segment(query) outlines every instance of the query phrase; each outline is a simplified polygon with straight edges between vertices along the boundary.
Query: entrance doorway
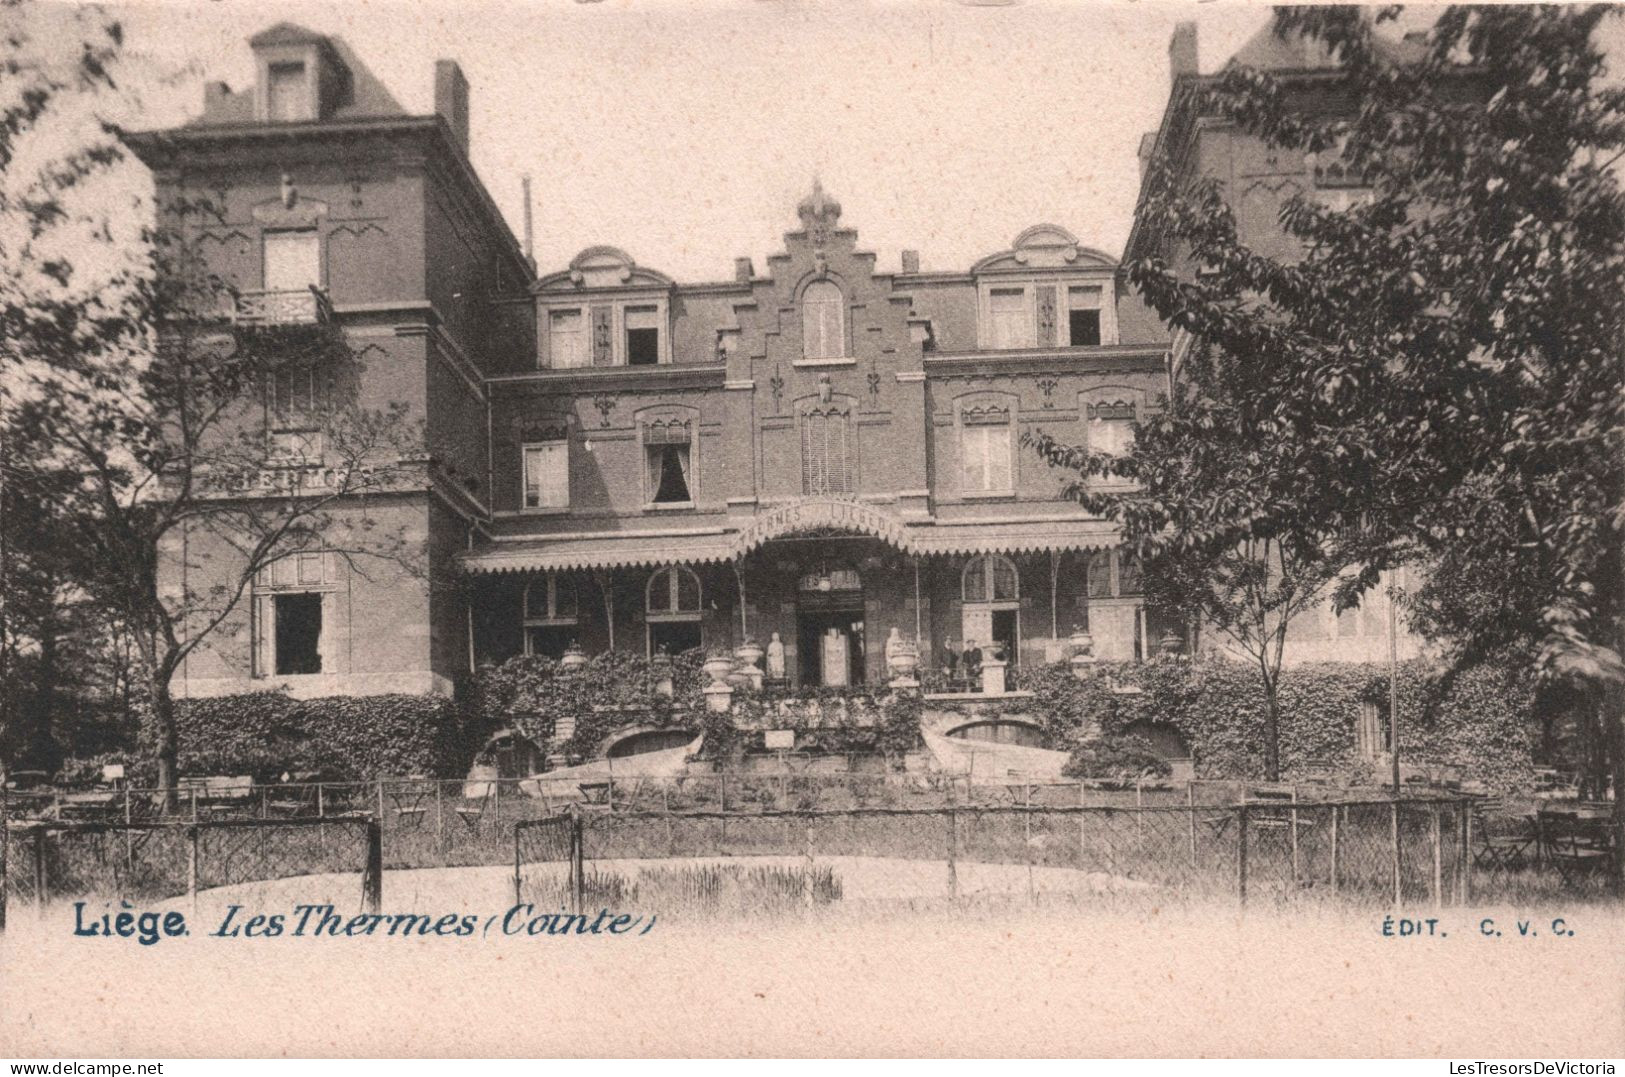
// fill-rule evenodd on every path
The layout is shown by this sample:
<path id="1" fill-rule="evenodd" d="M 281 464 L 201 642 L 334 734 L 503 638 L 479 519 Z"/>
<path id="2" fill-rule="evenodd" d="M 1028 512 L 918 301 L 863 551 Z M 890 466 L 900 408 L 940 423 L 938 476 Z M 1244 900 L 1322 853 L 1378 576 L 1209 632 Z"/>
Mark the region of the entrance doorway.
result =
<path id="1" fill-rule="evenodd" d="M 798 609 L 797 623 L 800 684 L 804 686 L 846 686 L 864 683 L 865 677 L 865 646 L 864 617 L 861 601 L 854 607 L 837 609 L 810 607 L 805 601 Z"/>

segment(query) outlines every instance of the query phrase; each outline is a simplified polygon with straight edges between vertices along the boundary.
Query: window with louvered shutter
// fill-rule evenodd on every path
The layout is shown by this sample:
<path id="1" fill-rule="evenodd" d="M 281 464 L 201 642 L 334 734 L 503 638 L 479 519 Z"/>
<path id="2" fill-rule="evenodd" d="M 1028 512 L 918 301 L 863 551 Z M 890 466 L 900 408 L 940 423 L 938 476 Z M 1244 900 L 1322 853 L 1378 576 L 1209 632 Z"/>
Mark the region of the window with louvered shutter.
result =
<path id="1" fill-rule="evenodd" d="M 855 471 L 851 458 L 848 414 L 838 411 L 822 412 L 815 411 L 804 414 L 802 424 L 802 465 L 804 494 L 851 493 L 855 487 Z"/>

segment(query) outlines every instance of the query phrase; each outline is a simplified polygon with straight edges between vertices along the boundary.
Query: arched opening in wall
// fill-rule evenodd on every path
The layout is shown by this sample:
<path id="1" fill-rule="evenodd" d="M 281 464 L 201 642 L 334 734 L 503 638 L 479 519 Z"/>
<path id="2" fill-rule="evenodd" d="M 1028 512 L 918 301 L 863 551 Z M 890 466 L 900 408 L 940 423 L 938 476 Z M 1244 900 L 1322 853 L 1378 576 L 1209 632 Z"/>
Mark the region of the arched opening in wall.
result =
<path id="1" fill-rule="evenodd" d="M 695 739 L 695 733 L 680 729 L 641 731 L 624 737 L 611 743 L 606 751 L 606 756 L 613 759 L 684 747 Z"/>
<path id="2" fill-rule="evenodd" d="M 545 757 L 541 749 L 532 741 L 513 729 L 506 729 L 498 732 L 489 739 L 477 758 L 477 764 L 483 764 L 495 768 L 497 778 L 504 780 L 515 780 L 530 777 L 542 771 Z"/>
<path id="3" fill-rule="evenodd" d="M 1000 719 L 992 719 L 968 723 L 949 731 L 947 735 L 957 739 L 979 742 L 1037 748 L 1046 748 L 1050 747 L 1047 739 L 1039 728 L 1029 723 Z"/>
<path id="4" fill-rule="evenodd" d="M 1147 720 L 1132 722 L 1122 730 L 1123 736 L 1137 737 L 1146 743 L 1153 754 L 1170 763 L 1180 763 L 1190 761 L 1191 751 L 1187 740 L 1176 728 L 1166 723 Z"/>

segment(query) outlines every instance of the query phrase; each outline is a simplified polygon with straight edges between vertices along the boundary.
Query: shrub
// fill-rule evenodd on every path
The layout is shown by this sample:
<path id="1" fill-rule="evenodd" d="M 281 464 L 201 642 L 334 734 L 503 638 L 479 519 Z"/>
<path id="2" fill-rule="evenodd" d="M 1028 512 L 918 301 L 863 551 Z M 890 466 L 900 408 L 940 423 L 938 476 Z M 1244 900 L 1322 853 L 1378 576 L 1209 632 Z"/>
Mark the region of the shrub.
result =
<path id="1" fill-rule="evenodd" d="M 338 781 L 419 773 L 441 775 L 465 773 L 481 732 L 452 701 L 441 696 L 400 694 L 295 700 L 280 692 L 262 692 L 176 702 L 181 772 L 211 774 L 251 774 L 260 779 L 273 779 L 288 770 L 314 771 Z"/>
<path id="2" fill-rule="evenodd" d="M 1168 764 L 1153 752 L 1149 743 L 1140 737 L 1129 735 L 1091 740 L 1075 748 L 1062 770 L 1063 776 L 1075 778 L 1133 780 L 1144 777 L 1165 777 L 1171 772 Z"/>
<path id="3" fill-rule="evenodd" d="M 1063 663 L 1034 671 L 1028 682 L 1036 695 L 1030 708 L 1056 746 L 1076 747 L 1118 734 L 1139 721 L 1170 724 L 1188 742 L 1200 777 L 1258 779 L 1263 773 L 1264 700 L 1255 670 L 1241 663 L 1208 659 L 1196 661 L 1161 660 L 1143 664 L 1101 662 L 1080 682 Z M 1460 766 L 1466 775 L 1503 789 L 1530 785 L 1539 725 L 1534 714 L 1535 682 L 1531 666 L 1514 655 L 1502 655 L 1450 675 L 1421 660 L 1402 663 L 1399 670 L 1401 760 L 1414 764 Z M 1351 776 L 1366 766 L 1357 756 L 1355 731 L 1363 702 L 1387 708 L 1387 669 L 1367 664 L 1315 663 L 1284 669 L 1280 684 L 1282 773 L 1290 779 L 1323 762 Z"/>

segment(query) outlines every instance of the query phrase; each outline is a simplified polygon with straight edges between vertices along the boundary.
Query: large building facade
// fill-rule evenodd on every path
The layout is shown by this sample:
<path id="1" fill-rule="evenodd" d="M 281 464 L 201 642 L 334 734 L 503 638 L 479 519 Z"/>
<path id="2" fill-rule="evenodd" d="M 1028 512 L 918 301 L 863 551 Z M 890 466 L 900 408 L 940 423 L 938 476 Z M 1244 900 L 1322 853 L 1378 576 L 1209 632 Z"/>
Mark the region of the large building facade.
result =
<path id="1" fill-rule="evenodd" d="M 356 571 L 344 559 L 306 552 L 262 574 L 240 615 L 193 655 L 177 681 L 186 696 L 282 687 L 297 695 L 450 690 L 458 677 L 486 661 L 562 651 L 732 649 L 746 638 L 782 644 L 786 679 L 797 687 L 883 680 L 887 636 L 915 639 L 927 669 L 967 642 L 1004 647 L 1014 665 L 1045 661 L 1074 629 L 1087 625 L 1103 658 L 1145 657 L 1166 629 L 1145 613 L 1139 572 L 1112 528 L 1061 495 L 1066 478 L 1023 447 L 1023 436 L 1040 430 L 1095 447 L 1121 447 L 1167 389 L 1166 337 L 1158 321 L 1122 289 L 1115 261 L 1055 224 L 1037 224 L 963 270 L 922 272 L 916 252 L 902 252 L 902 272 L 882 274 L 821 185 L 787 211 L 783 249 L 759 268 L 740 258 L 729 280 L 679 283 L 616 246 L 589 247 L 564 266 L 535 270 L 467 161 L 467 83 L 453 62 L 437 65 L 435 115 L 408 116 L 342 42 L 283 23 L 252 38 L 258 81 L 240 93 L 213 83 L 195 123 L 131 139 L 165 194 L 205 192 L 222 212 L 196 234 L 214 270 L 238 289 L 237 317 L 255 322 L 331 319 L 366 358 L 359 403 L 405 402 L 426 423 L 428 458 L 414 487 L 372 504 L 420 553 L 430 572 Z M 323 439 L 287 409 L 267 406 L 267 458 L 310 468 L 322 465 Z M 195 551 L 176 571 L 207 573 Z"/>
<path id="2" fill-rule="evenodd" d="M 841 686 L 885 680 L 887 638 L 915 640 L 926 670 L 969 643 L 1003 650 L 1016 668 L 1065 656 L 1065 638 L 1086 627 L 1099 658 L 1131 660 L 1154 654 L 1165 634 L 1187 632 L 1145 608 L 1140 570 L 1112 527 L 1062 494 L 1069 479 L 1023 446 L 1039 430 L 1096 450 L 1119 451 L 1166 394 L 1181 345 L 1125 286 L 1116 261 L 1056 224 L 1037 223 L 968 267 L 923 272 L 917 251 L 901 252 L 901 272 L 883 272 L 820 184 L 786 212 L 782 249 L 760 267 L 738 258 L 728 279 L 680 283 L 618 246 L 591 246 L 563 266 L 537 268 L 498 213 L 468 158 L 468 84 L 454 62 L 436 64 L 434 115 L 409 116 L 341 41 L 283 23 L 252 38 L 256 84 L 237 92 L 213 83 L 193 124 L 131 138 L 164 196 L 207 194 L 220 214 L 193 234 L 214 271 L 236 288 L 236 318 L 251 323 L 329 320 L 365 358 L 357 402 L 376 407 L 403 402 L 425 426 L 426 452 L 414 480 L 364 509 L 401 533 L 424 569 L 357 571 L 347 558 L 306 551 L 263 572 L 237 614 L 186 662 L 176 689 L 194 697 L 282 687 L 297 696 L 450 691 L 460 675 L 515 655 L 626 650 L 647 654 L 779 642 L 790 686 Z M 287 402 L 322 380 L 310 370 L 277 387 L 265 409 L 268 463 L 315 470 L 326 464 L 322 431 Z M 1174 88 L 1161 140 L 1185 139 L 1202 169 L 1247 158 L 1186 113 L 1194 78 L 1194 37 L 1173 42 Z M 176 573 L 229 572 L 229 551 L 177 556 Z M 1377 622 L 1327 619 L 1327 644 L 1348 658 L 1348 640 Z M 1269 175 L 1259 183 L 1276 198 L 1289 180 Z"/>

